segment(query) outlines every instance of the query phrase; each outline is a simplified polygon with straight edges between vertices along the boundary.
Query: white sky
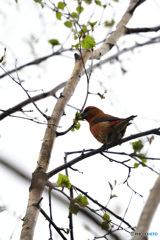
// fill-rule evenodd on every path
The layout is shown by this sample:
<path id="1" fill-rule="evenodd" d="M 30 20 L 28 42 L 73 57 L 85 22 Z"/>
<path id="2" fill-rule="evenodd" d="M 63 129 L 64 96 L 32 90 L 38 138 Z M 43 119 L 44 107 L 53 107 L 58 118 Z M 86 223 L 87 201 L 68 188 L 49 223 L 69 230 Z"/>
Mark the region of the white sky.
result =
<path id="1" fill-rule="evenodd" d="M 106 99 L 102 100 L 91 94 L 86 105 L 94 105 L 102 109 L 107 113 L 120 117 L 126 117 L 133 114 L 139 115 L 134 121 L 133 125 L 127 129 L 126 136 L 160 126 L 160 117 L 158 104 L 160 100 L 159 87 L 160 70 L 159 66 L 160 58 L 160 50 L 159 43 L 134 50 L 133 54 L 127 53 L 121 56 L 122 66 L 128 71 L 124 76 L 121 72 L 119 63 L 114 61 L 114 64 L 107 64 L 94 71 L 91 80 L 90 89 L 92 93 L 102 92 L 107 89 Z M 18 6 L 12 1 L 1 1 L 0 20 L 1 25 L 0 36 L 0 56 L 2 56 L 4 47 L 7 47 L 6 58 L 6 70 L 14 69 L 16 58 L 18 66 L 31 61 L 37 57 L 41 57 L 49 54 L 53 51 L 47 41 L 52 38 L 57 38 L 62 44 L 70 32 L 61 22 L 57 25 L 53 12 L 46 8 L 42 10 L 37 4 L 31 1 L 19 1 Z M 131 197 L 132 191 L 125 185 L 121 183 L 127 178 L 128 170 L 123 166 L 109 161 L 98 155 L 81 162 L 74 166 L 84 174 L 70 171 L 70 179 L 73 184 L 87 192 L 101 203 L 106 205 L 110 192 L 108 181 L 112 183 L 117 179 L 117 185 L 113 193 L 119 196 L 110 202 L 108 207 L 119 215 L 123 216 Z M 0 154 L 10 162 L 30 175 L 34 170 L 40 149 L 46 126 L 21 119 L 8 117 L 1 122 Z M 13 232 L 13 240 L 18 239 L 22 222 L 16 218 L 24 216 L 27 202 L 29 185 L 22 181 L 16 176 L 1 166 L 0 171 L 0 205 L 5 205 L 8 209 L 0 214 L 0 223 L 1 229 L 0 240 L 8 240 Z M 63 54 L 70 57 L 54 57 L 39 65 L 26 68 L 19 72 L 20 79 L 24 81 L 24 88 L 33 90 L 42 89 L 46 91 L 69 78 L 74 65 L 73 52 Z M 83 122 L 79 131 L 69 133 L 63 137 L 57 138 L 52 155 L 49 170 L 50 170 L 64 163 L 64 152 L 101 147 L 99 143 L 93 138 L 88 129 L 88 123 Z M 142 167 L 132 171 L 129 183 L 134 190 L 143 195 L 143 199 L 133 193 L 133 198 L 125 219 L 132 225 L 136 225 L 148 195 L 158 175 Z M 129 24 L 130 27 L 150 27 L 159 25 L 160 6 L 158 1 L 148 0 L 138 8 Z M 1 104 L 0 109 L 7 109 L 27 98 L 24 92 L 9 78 L 0 79 L 0 92 Z M 54 203 L 53 208 L 56 224 L 61 227 L 68 227 L 68 209 Z M 86 80 L 84 76 L 69 104 L 81 108 L 86 94 Z M 141 36 L 134 35 L 122 38 L 118 43 L 121 49 L 139 42 L 146 41 L 157 34 L 141 34 Z M 75 218 L 75 232 L 76 240 L 82 240 L 93 239 L 93 235 L 83 228 L 83 220 L 80 215 Z M 48 225 L 41 215 L 35 231 L 35 239 L 49 239 Z M 66 116 L 62 117 L 60 131 L 66 130 L 71 125 L 76 110 L 66 107 Z M 146 146 L 144 151 L 148 152 L 148 156 L 160 157 L 159 137 L 156 137 L 151 147 Z M 36 103 L 43 111 L 48 108 L 48 116 L 57 100 L 49 98 Z M 114 4 L 117 12 L 114 18 L 119 21 L 129 1 L 122 1 L 118 4 Z M 158 208 L 149 231 L 160 233 L 158 226 L 160 210 Z M 107 35 L 101 29 L 94 32 L 95 41 L 100 41 Z M 129 142 L 114 149 L 121 152 L 125 151 L 130 153 L 132 150 Z M 39 41 L 34 44 L 34 51 L 28 43 L 32 35 Z M 36 112 L 31 104 L 24 109 L 29 110 L 34 109 L 32 116 L 36 115 L 42 121 L 40 114 Z M 159 163 L 154 161 L 149 164 L 155 169 L 159 169 Z M 44 198 L 43 203 L 44 209 L 48 211 L 48 199 Z M 92 231 L 99 233 L 97 226 L 90 226 Z M 108 8 L 107 17 L 111 17 L 112 8 Z M 121 232 L 123 239 L 128 239 L 129 235 Z M 125 159 L 121 156 L 111 156 L 117 160 Z M 115 47 L 108 56 L 116 52 Z M 65 46 L 70 47 L 71 39 Z M 32 96 L 41 92 L 33 92 Z M 52 180 L 57 181 L 57 175 Z M 0 75 L 4 73 L 0 68 Z M 103 82 L 102 87 L 98 82 Z M 68 158 L 73 159 L 76 155 Z M 143 138 L 144 143 L 147 138 Z M 56 240 L 61 239 L 56 236 Z"/>

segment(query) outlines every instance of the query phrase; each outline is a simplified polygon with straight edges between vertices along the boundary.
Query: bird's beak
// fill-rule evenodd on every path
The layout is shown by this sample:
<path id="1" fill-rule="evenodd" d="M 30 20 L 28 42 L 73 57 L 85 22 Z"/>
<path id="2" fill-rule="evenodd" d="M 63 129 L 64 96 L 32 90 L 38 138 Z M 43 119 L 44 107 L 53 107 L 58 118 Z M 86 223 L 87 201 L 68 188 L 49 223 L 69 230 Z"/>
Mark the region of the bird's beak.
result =
<path id="1" fill-rule="evenodd" d="M 84 120 L 85 119 L 85 115 L 83 111 L 80 115 L 80 119 L 78 120 Z"/>

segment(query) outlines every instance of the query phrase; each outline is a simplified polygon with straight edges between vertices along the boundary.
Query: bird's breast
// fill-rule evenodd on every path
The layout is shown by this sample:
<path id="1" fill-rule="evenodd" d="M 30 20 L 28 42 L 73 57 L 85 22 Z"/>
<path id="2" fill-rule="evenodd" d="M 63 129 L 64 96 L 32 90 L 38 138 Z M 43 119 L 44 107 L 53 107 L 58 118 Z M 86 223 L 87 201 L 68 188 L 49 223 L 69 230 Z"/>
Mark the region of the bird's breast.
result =
<path id="1" fill-rule="evenodd" d="M 95 124 L 91 124 L 90 126 L 90 130 L 93 135 L 99 142 L 104 143 L 105 143 L 106 140 L 108 136 L 108 133 L 110 125 L 109 122 L 102 122 Z"/>

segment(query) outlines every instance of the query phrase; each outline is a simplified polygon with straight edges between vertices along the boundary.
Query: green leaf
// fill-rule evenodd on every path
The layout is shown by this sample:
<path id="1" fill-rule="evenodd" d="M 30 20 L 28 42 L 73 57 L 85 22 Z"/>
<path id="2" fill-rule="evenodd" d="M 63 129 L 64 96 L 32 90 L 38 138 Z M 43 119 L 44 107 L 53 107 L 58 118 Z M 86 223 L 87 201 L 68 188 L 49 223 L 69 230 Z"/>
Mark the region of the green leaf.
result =
<path id="1" fill-rule="evenodd" d="M 103 216 L 103 219 L 109 221 L 111 221 L 110 216 L 105 212 Z"/>
<path id="2" fill-rule="evenodd" d="M 59 20 L 61 20 L 62 14 L 61 13 L 57 11 L 56 14 L 56 18 Z"/>
<path id="3" fill-rule="evenodd" d="M 75 125 L 75 129 L 78 130 L 79 130 L 79 129 L 81 125 L 79 122 Z"/>
<path id="4" fill-rule="evenodd" d="M 87 33 L 88 31 L 87 26 L 85 24 L 82 25 L 83 27 L 81 31 L 84 33 Z"/>
<path id="5" fill-rule="evenodd" d="M 0 63 L 2 63 L 3 61 L 3 65 L 4 64 L 3 59 L 4 61 L 6 50 L 6 48 L 4 48 L 4 52 L 3 56 L 0 57 Z"/>
<path id="6" fill-rule="evenodd" d="M 118 197 L 118 196 L 114 194 L 110 196 L 110 199 L 117 197 Z"/>
<path id="7" fill-rule="evenodd" d="M 104 26 L 107 27 L 112 27 L 115 23 L 115 22 L 112 18 L 112 21 L 105 21 Z"/>
<path id="8" fill-rule="evenodd" d="M 57 5 L 58 8 L 63 10 L 65 8 L 66 4 L 62 2 L 58 2 L 58 7 Z"/>
<path id="9" fill-rule="evenodd" d="M 76 9 L 76 10 L 80 15 L 84 9 L 82 6 L 78 6 Z"/>
<path id="10" fill-rule="evenodd" d="M 44 6 L 42 2 L 42 0 L 34 0 L 35 2 L 40 3 L 42 8 L 44 8 Z M 16 0 L 17 2 L 19 1 L 17 0 Z"/>
<path id="11" fill-rule="evenodd" d="M 109 228 L 109 224 L 105 221 L 101 223 L 101 228 L 104 230 L 108 230 Z"/>
<path id="12" fill-rule="evenodd" d="M 88 22 L 91 27 L 92 25 L 92 27 L 96 25 L 97 23 L 97 21 L 93 22 Z"/>
<path id="13" fill-rule="evenodd" d="M 67 233 L 68 235 L 71 231 L 71 229 L 67 228 Z"/>
<path id="14" fill-rule="evenodd" d="M 147 159 L 146 159 L 144 154 L 140 153 L 139 155 L 138 153 L 138 158 L 144 163 L 148 162 L 147 161 Z"/>
<path id="15" fill-rule="evenodd" d="M 109 185 L 111 190 L 113 190 L 113 187 L 111 183 L 109 181 L 108 183 Z"/>
<path id="16" fill-rule="evenodd" d="M 73 18 L 78 18 L 78 14 L 76 12 L 72 12 L 71 15 Z"/>
<path id="17" fill-rule="evenodd" d="M 77 215 L 77 214 L 79 211 L 79 206 L 73 202 L 72 201 L 69 207 L 69 211 L 73 214 Z"/>
<path id="18" fill-rule="evenodd" d="M 79 112 L 77 111 L 75 115 L 75 120 L 78 120 L 76 121 L 80 120 L 80 116 L 81 117 Z"/>
<path id="19" fill-rule="evenodd" d="M 111 220 L 109 215 L 105 212 L 103 216 L 104 221 L 101 223 L 101 228 L 104 230 L 108 230 L 109 228 L 109 222 L 113 221 Z"/>
<path id="20" fill-rule="evenodd" d="M 87 23 L 91 26 L 92 32 L 94 28 L 94 27 L 97 23 L 97 21 L 93 22 L 89 22 Z"/>
<path id="21" fill-rule="evenodd" d="M 82 194 L 79 194 L 75 199 L 77 204 L 82 207 L 85 207 L 89 204 L 86 196 L 82 196 Z"/>
<path id="22" fill-rule="evenodd" d="M 92 0 L 82 0 L 87 4 L 91 4 L 92 2 Z"/>
<path id="23" fill-rule="evenodd" d="M 104 93 L 102 94 L 98 92 L 97 94 L 101 99 L 105 99 Z"/>
<path id="24" fill-rule="evenodd" d="M 94 38 L 89 35 L 88 34 L 82 42 L 81 41 L 81 46 L 85 49 L 93 49 L 91 48 L 95 47 L 96 43 L 95 45 L 95 41 Z"/>
<path id="25" fill-rule="evenodd" d="M 138 163 L 134 163 L 134 168 L 138 168 L 140 164 Z"/>
<path id="26" fill-rule="evenodd" d="M 156 138 L 152 135 L 151 137 L 147 137 L 147 139 L 150 145 L 152 142 L 152 141 Z"/>
<path id="27" fill-rule="evenodd" d="M 64 22 L 64 25 L 69 28 L 73 27 L 72 26 L 72 22 L 71 21 L 68 21 Z"/>
<path id="28" fill-rule="evenodd" d="M 59 187 L 65 187 L 69 189 L 71 186 L 71 184 L 67 176 L 59 173 L 59 174 L 58 178 L 57 183 Z"/>
<path id="29" fill-rule="evenodd" d="M 101 6 L 101 1 L 95 1 L 96 4 L 100 6 Z"/>
<path id="30" fill-rule="evenodd" d="M 80 43 L 78 43 L 74 45 L 71 45 L 72 48 L 74 48 L 78 49 L 80 47 Z"/>
<path id="31" fill-rule="evenodd" d="M 50 39 L 48 42 L 54 46 L 56 45 L 60 45 L 59 41 L 56 39 Z"/>
<path id="32" fill-rule="evenodd" d="M 137 141 L 132 143 L 132 148 L 133 148 L 136 153 L 138 151 L 139 153 L 144 146 L 141 140 L 139 140 Z"/>

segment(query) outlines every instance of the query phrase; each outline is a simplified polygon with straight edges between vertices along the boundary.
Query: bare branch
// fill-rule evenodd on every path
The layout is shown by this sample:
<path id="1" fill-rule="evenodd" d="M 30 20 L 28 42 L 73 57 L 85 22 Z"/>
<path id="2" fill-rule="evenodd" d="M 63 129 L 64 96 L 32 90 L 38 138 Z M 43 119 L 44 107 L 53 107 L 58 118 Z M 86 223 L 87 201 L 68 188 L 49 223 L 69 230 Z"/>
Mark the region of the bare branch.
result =
<path id="1" fill-rule="evenodd" d="M 51 57 L 59 55 L 63 52 L 67 51 L 71 51 L 74 49 L 70 48 L 72 49 L 59 49 L 58 51 L 43 57 L 41 57 L 25 64 L 11 70 L 7 71 L 7 73 L 5 73 L 1 75 L 0 74 L 0 79 L 4 78 L 5 77 L 9 74 L 11 74 L 24 68 L 29 66 L 36 65 L 37 65 Z"/>
<path id="2" fill-rule="evenodd" d="M 30 103 L 35 102 L 44 98 L 49 97 L 47 96 L 52 96 L 59 90 L 66 85 L 66 82 L 64 82 L 60 84 L 51 90 L 47 92 L 37 95 L 31 98 L 31 97 L 20 103 L 11 108 L 10 108 L 7 110 L 2 112 L 4 113 L 0 114 L 0 120 L 1 120 L 13 113 L 17 111 L 21 111 L 23 107 Z"/>
<path id="3" fill-rule="evenodd" d="M 36 207 L 37 207 L 45 218 L 46 220 L 47 218 L 47 220 L 54 228 L 61 237 L 63 240 L 67 240 L 67 239 L 62 233 L 60 230 L 62 230 L 60 228 L 56 226 L 56 225 L 52 220 L 40 206 L 39 203 L 42 199 L 42 197 L 39 202 L 35 204 L 32 205 Z"/>

